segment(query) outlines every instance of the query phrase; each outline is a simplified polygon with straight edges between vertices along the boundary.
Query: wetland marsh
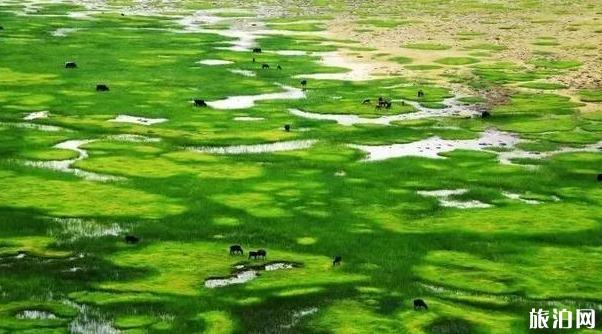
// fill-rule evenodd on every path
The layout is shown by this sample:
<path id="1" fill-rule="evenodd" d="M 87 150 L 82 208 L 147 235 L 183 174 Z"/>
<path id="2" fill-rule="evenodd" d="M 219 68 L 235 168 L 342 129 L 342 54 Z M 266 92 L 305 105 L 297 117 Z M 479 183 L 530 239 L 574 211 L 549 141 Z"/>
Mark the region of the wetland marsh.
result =
<path id="1" fill-rule="evenodd" d="M 240 2 L 234 1 L 2 0 L 0 12 L 0 333 L 400 333 L 423 334 L 480 333 L 529 333 L 529 311 L 533 308 L 595 309 L 602 319 L 602 6 L 598 1 L 344 1 Z M 602 324 L 593 329 L 570 329 L 565 333 L 599 333 Z M 428 304 L 428 309 L 413 309 L 417 298 Z M 231 252 L 239 244 L 245 253 Z"/>

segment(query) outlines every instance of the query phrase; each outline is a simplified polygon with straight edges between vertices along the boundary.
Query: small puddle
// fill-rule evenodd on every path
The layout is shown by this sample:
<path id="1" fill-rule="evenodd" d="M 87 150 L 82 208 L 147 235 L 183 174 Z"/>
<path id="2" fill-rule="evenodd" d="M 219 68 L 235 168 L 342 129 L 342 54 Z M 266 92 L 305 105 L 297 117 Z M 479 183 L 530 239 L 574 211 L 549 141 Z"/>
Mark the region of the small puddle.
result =
<path id="1" fill-rule="evenodd" d="M 147 125 L 145 126 L 161 123 L 168 121 L 168 119 L 162 118 L 149 118 L 141 117 L 126 115 L 119 115 L 115 118 L 107 121 L 110 121 L 108 122 L 130 123 L 143 125 Z"/>
<path id="2" fill-rule="evenodd" d="M 228 69 L 228 71 L 235 74 L 239 74 L 246 77 L 255 77 L 256 75 L 256 73 L 255 72 L 250 70 L 236 69 Z"/>
<path id="3" fill-rule="evenodd" d="M 293 269 L 293 268 L 300 267 L 301 264 L 289 262 L 272 262 L 262 265 L 249 266 L 245 265 L 240 265 L 234 266 L 235 270 L 232 275 L 225 277 L 211 277 L 205 280 L 204 285 L 207 288 L 216 288 L 245 283 L 250 281 L 259 276 L 261 271 L 269 271 Z"/>
<path id="4" fill-rule="evenodd" d="M 234 62 L 230 61 L 217 59 L 206 59 L 198 62 L 199 64 L 211 66 L 215 66 L 231 64 Z"/>
<path id="5" fill-rule="evenodd" d="M 210 101 L 206 102 L 207 105 L 215 109 L 244 109 L 253 107 L 256 101 L 284 99 L 301 99 L 305 97 L 305 93 L 300 89 L 284 85 L 280 85 L 284 90 L 283 92 L 259 94 L 260 95 L 250 95 L 232 96 L 222 100 Z"/>
<path id="6" fill-rule="evenodd" d="M 4 126 L 20 128 L 39 130 L 39 131 L 48 132 L 71 131 L 64 128 L 57 126 L 40 124 L 25 122 L 0 122 L 0 126 Z"/>
<path id="7" fill-rule="evenodd" d="M 308 54 L 308 52 L 299 50 L 278 50 L 272 52 L 279 55 L 288 56 L 303 56 Z"/>
<path id="8" fill-rule="evenodd" d="M 16 315 L 17 320 L 18 319 L 35 320 L 44 320 L 55 319 L 58 317 L 52 313 L 44 311 L 34 310 L 24 310 Z"/>
<path id="9" fill-rule="evenodd" d="M 24 115 L 23 120 L 31 120 L 47 118 L 49 117 L 49 112 L 47 111 L 38 111 L 40 112 L 36 112 L 28 113 L 25 117 Z"/>
<path id="10" fill-rule="evenodd" d="M 55 37 L 65 37 L 74 32 L 78 31 L 80 29 L 74 28 L 58 28 L 55 30 L 50 32 L 51 35 Z"/>
<path id="11" fill-rule="evenodd" d="M 143 136 L 144 135 L 128 134 L 120 134 L 118 135 L 112 135 L 107 137 L 108 140 L 110 140 L 128 142 L 139 142 L 143 143 L 160 142 L 162 138 Z"/>
<path id="12" fill-rule="evenodd" d="M 541 204 L 541 202 L 536 200 L 526 199 L 522 198 L 522 195 L 516 193 L 506 192 L 502 192 L 502 195 L 507 198 L 520 201 L 524 203 L 534 205 Z"/>
<path id="13" fill-rule="evenodd" d="M 492 206 L 492 205 L 475 200 L 461 201 L 452 199 L 451 197 L 457 195 L 461 195 L 466 193 L 469 191 L 466 189 L 440 189 L 442 190 L 418 191 L 417 192 L 419 195 L 427 197 L 433 197 L 438 199 L 440 206 L 446 207 L 450 207 L 462 209 L 481 208 L 488 208 Z"/>
<path id="14" fill-rule="evenodd" d="M 189 148 L 189 150 L 203 153 L 222 154 L 254 154 L 275 152 L 296 150 L 309 148 L 315 144 L 318 140 L 295 140 L 291 141 L 279 142 L 266 144 L 246 145 L 240 145 L 216 147 L 209 146 L 203 147 L 197 147 Z"/>
<path id="15" fill-rule="evenodd" d="M 90 334 L 94 333 L 103 334 L 117 334 L 121 333 L 118 329 L 114 328 L 112 322 L 104 317 L 102 314 L 86 305 L 78 304 L 68 300 L 64 300 L 63 303 L 78 310 L 78 314 L 76 318 L 69 323 L 69 332 L 72 334 Z"/>
<path id="16" fill-rule="evenodd" d="M 310 307 L 296 311 L 292 312 L 291 319 L 290 323 L 282 325 L 279 327 L 289 329 L 294 327 L 300 322 L 302 318 L 312 315 L 318 312 L 319 309 L 316 307 Z"/>
<path id="17" fill-rule="evenodd" d="M 234 117 L 235 122 L 236 121 L 261 121 L 265 119 L 261 117 L 254 117 L 244 116 Z"/>
<path id="18" fill-rule="evenodd" d="M 68 241 L 73 242 L 81 239 L 92 238 L 99 238 L 107 236 L 112 236 L 116 237 L 124 234 L 128 231 L 117 223 L 107 224 L 103 224 L 99 223 L 94 220 L 86 220 L 79 218 L 55 218 L 54 221 L 58 226 L 53 225 L 49 233 L 50 235 L 59 236 L 64 236 Z"/>

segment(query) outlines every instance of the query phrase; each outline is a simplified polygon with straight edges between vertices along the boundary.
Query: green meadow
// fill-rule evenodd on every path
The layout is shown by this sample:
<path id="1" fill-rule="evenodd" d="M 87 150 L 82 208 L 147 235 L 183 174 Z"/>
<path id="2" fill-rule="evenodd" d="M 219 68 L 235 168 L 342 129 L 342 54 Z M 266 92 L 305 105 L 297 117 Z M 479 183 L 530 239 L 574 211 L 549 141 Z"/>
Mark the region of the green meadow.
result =
<path id="1" fill-rule="evenodd" d="M 594 1 L 540 7 L 534 2 L 437 1 L 391 2 L 388 15 L 381 15 L 373 1 L 356 5 L 315 0 L 288 8 L 268 0 L 263 5 L 205 1 L 151 2 L 109 1 L 98 6 L 66 2 L 6 1 L 0 7 L 0 333 L 406 333 L 417 334 L 492 333 L 528 333 L 531 308 L 595 309 L 602 318 L 602 88 L 594 79 L 574 87 L 558 78 L 587 76 L 591 60 L 599 71 L 601 5 Z M 349 23 L 351 33 L 413 32 L 429 22 L 422 14 L 452 22 L 450 16 L 476 15 L 481 17 L 478 29 L 459 26 L 445 40 L 427 38 L 428 30 L 383 50 L 354 39 L 325 33 Z M 592 19 L 571 23 L 566 30 L 591 35 L 583 52 L 599 54 L 589 60 L 574 51 L 575 41 L 545 35 L 554 15 L 564 15 L 565 6 L 587 11 Z M 532 53 L 520 62 L 512 53 L 514 22 L 503 22 L 508 15 L 524 16 L 544 30 L 523 40 Z M 374 57 L 395 70 L 371 74 L 375 66 L 365 66 Z M 569 329 L 565 333 L 600 333 L 601 322 L 595 330 Z M 267 250 L 264 258 L 249 258 L 249 251 Z M 429 309 L 413 309 L 415 299 L 423 299 Z M 244 255 L 230 254 L 230 245 L 241 245 Z M 392 105 L 376 107 L 379 96 Z M 110 90 L 97 91 L 101 83 Z"/>

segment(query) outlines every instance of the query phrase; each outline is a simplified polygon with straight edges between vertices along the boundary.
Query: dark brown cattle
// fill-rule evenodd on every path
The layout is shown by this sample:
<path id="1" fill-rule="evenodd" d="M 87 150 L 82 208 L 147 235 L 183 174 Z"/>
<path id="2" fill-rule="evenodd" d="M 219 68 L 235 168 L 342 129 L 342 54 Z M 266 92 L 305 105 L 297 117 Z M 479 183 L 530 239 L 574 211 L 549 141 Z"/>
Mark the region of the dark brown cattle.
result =
<path id="1" fill-rule="evenodd" d="M 194 99 L 193 102 L 194 106 L 197 107 L 207 107 L 207 106 L 206 102 L 202 99 Z"/>
<path id="2" fill-rule="evenodd" d="M 71 69 L 76 68 L 77 68 L 77 64 L 75 62 L 69 61 L 67 62 L 65 62 L 65 68 Z"/>
<path id="3" fill-rule="evenodd" d="M 248 259 L 257 259 L 258 255 L 259 254 L 255 251 L 249 251 L 249 254 Z"/>
<path id="4" fill-rule="evenodd" d="M 137 237 L 132 235 L 126 235 L 125 238 L 125 242 L 129 244 L 135 244 L 139 242 L 141 240 Z"/>
<path id="5" fill-rule="evenodd" d="M 261 53 L 262 51 L 262 49 L 260 48 L 254 48 L 253 47 L 252 52 L 257 53 Z"/>
<path id="6" fill-rule="evenodd" d="M 262 64 L 262 69 L 269 69 L 270 68 L 269 64 Z"/>
<path id="7" fill-rule="evenodd" d="M 597 175 L 597 181 L 598 181 L 602 182 L 602 173 L 601 173 Z"/>
<path id="8" fill-rule="evenodd" d="M 342 260 L 342 256 L 335 256 L 333 260 L 333 266 L 341 265 Z"/>
<path id="9" fill-rule="evenodd" d="M 413 302 L 414 310 L 423 309 L 427 310 L 428 308 L 427 304 L 421 299 L 415 299 Z"/>
<path id="10" fill-rule="evenodd" d="M 238 254 L 243 255 L 244 253 L 242 247 L 239 245 L 231 245 L 230 248 L 230 255 L 236 255 Z"/>
<path id="11" fill-rule="evenodd" d="M 284 130 L 287 132 L 290 132 L 291 126 L 289 124 L 285 124 L 284 126 Z"/>
<path id="12" fill-rule="evenodd" d="M 105 84 L 97 84 L 96 87 L 96 91 L 100 92 L 104 92 L 109 91 L 109 87 Z"/>
<path id="13" fill-rule="evenodd" d="M 487 118 L 491 117 L 491 116 L 490 112 L 486 111 L 483 111 L 481 114 L 481 118 Z"/>

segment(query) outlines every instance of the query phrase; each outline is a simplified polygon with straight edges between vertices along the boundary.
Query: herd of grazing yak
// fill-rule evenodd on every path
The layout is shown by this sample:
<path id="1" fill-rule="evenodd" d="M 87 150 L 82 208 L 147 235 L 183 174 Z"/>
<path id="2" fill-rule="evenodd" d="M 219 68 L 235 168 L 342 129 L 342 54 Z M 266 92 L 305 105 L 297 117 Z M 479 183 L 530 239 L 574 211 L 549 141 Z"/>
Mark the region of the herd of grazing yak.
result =
<path id="1" fill-rule="evenodd" d="M 265 260 L 267 256 L 267 251 L 263 249 L 248 252 L 248 259 L 257 260 Z M 378 109 L 382 108 L 389 109 L 392 107 L 392 101 L 381 96 L 378 99 L 375 107 Z M 230 246 L 229 253 L 231 256 L 244 255 L 244 251 L 241 245 L 236 244 Z M 415 310 L 427 310 L 428 307 L 425 301 L 421 299 L 415 299 L 413 302 L 413 306 Z M 140 240 L 140 238 L 132 235 L 125 235 L 125 242 L 129 244 L 137 244 Z M 196 98 L 191 101 L 195 107 L 209 107 L 205 100 Z M 110 90 L 109 86 L 103 83 L 96 84 L 96 92 L 106 92 Z M 342 256 L 338 255 L 333 257 L 332 266 L 340 266 L 342 262 Z M 65 68 L 70 69 L 77 69 L 77 64 L 73 61 L 67 61 L 65 64 Z M 482 118 L 487 118 L 491 116 L 489 111 L 484 111 L 480 114 Z M 307 85 L 307 80 L 302 80 L 300 83 L 304 91 Z M 420 89 L 417 93 L 418 98 L 424 97 L 425 93 Z M 285 124 L 283 129 L 287 132 L 291 130 L 290 124 Z M 260 53 L 262 52 L 261 48 L 253 48 L 252 53 Z M 261 65 L 261 69 L 269 69 L 270 65 L 265 63 Z M 371 99 L 364 99 L 361 104 L 371 104 Z M 597 174 L 597 180 L 602 182 L 602 174 Z M 276 65 L 278 70 L 282 69 L 281 65 Z M 255 63 L 256 61 L 255 56 L 251 59 Z M 400 104 L 405 105 L 403 101 Z"/>

